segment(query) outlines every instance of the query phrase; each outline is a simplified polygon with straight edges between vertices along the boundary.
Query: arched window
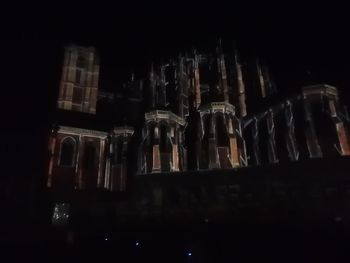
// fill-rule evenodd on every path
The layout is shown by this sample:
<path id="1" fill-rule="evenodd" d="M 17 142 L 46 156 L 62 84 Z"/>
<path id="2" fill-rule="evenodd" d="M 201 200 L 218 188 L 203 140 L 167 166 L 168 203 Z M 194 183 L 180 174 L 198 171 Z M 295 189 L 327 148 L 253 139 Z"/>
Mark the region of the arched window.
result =
<path id="1" fill-rule="evenodd" d="M 66 137 L 68 138 L 63 139 L 61 144 L 60 161 L 60 165 L 65 166 L 72 166 L 74 165 L 75 141 L 70 137 Z"/>
<path id="2" fill-rule="evenodd" d="M 226 121 L 223 116 L 223 115 L 219 113 L 220 114 L 214 115 L 212 116 L 216 118 L 216 130 L 217 142 L 218 146 L 228 146 L 229 144 L 229 142 L 226 125 Z"/>
<path id="3" fill-rule="evenodd" d="M 122 157 L 122 151 L 123 143 L 120 139 L 116 139 L 113 143 L 113 159 L 112 161 L 113 165 L 116 165 L 121 163 Z"/>
<path id="4" fill-rule="evenodd" d="M 85 58 L 82 56 L 78 56 L 77 61 L 77 65 L 76 63 L 77 67 L 82 68 L 84 68 L 86 63 Z"/>
<path id="5" fill-rule="evenodd" d="M 89 143 L 85 145 L 84 151 L 83 168 L 86 170 L 90 170 L 94 168 L 95 166 L 95 148 L 93 144 Z"/>
<path id="6" fill-rule="evenodd" d="M 82 103 L 83 95 L 83 89 L 77 86 L 75 86 L 73 92 L 72 102 L 75 103 L 80 104 Z"/>
<path id="7" fill-rule="evenodd" d="M 169 146 L 167 130 L 169 128 L 165 125 L 167 124 L 161 124 L 159 128 L 160 134 L 160 150 L 163 154 L 164 153 L 168 151 L 169 151 Z"/>

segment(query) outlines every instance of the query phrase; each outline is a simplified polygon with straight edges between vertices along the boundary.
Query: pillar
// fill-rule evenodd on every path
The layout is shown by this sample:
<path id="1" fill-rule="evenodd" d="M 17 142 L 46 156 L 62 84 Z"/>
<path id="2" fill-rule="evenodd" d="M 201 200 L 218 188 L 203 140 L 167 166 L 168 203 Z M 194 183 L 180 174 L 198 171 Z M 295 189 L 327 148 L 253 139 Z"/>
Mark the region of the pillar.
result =
<path id="1" fill-rule="evenodd" d="M 142 130 L 142 136 L 140 146 L 138 148 L 138 174 L 147 173 L 147 169 L 145 169 L 146 165 L 147 162 L 144 159 L 145 154 L 144 153 L 144 148 L 143 150 L 145 140 L 147 136 L 147 132 L 148 130 L 144 127 Z"/>
<path id="2" fill-rule="evenodd" d="M 277 151 L 276 147 L 275 136 L 275 131 L 274 118 L 273 111 L 270 109 L 267 115 L 267 120 L 268 140 L 268 155 L 269 163 L 278 163 Z"/>
<path id="3" fill-rule="evenodd" d="M 82 159 L 83 154 L 84 138 L 84 137 L 80 135 L 79 138 L 78 149 L 76 161 L 76 183 L 75 188 L 78 189 L 83 189 L 83 179 L 82 170 L 81 166 L 83 158 Z"/>
<path id="4" fill-rule="evenodd" d="M 215 113 L 211 113 L 211 117 L 210 121 L 211 121 L 210 125 L 209 140 L 209 169 L 218 168 L 220 168 L 217 148 L 216 133 L 216 118 Z"/>
<path id="5" fill-rule="evenodd" d="M 201 161 L 202 145 L 202 141 L 204 134 L 203 117 L 203 116 L 201 113 L 200 116 L 197 127 L 196 145 L 196 153 L 197 165 L 197 169 L 198 171 L 201 167 Z"/>
<path id="6" fill-rule="evenodd" d="M 171 129 L 170 133 L 172 144 L 172 171 L 179 171 L 179 159 L 178 142 L 178 134 L 177 136 L 178 131 L 178 127 L 173 127 L 169 128 Z"/>
<path id="7" fill-rule="evenodd" d="M 120 180 L 119 191 L 125 191 L 126 187 L 127 173 L 127 161 L 128 143 L 128 138 L 123 137 L 122 148 L 122 155 L 120 169 L 121 169 L 120 174 Z"/>
<path id="8" fill-rule="evenodd" d="M 228 115 L 227 121 L 228 125 L 229 141 L 230 157 L 230 161 L 232 165 L 232 167 L 239 167 L 240 165 L 239 160 L 239 156 L 237 143 L 237 139 L 235 135 L 235 127 L 234 127 L 232 118 L 229 116 Z"/>
<path id="9" fill-rule="evenodd" d="M 100 139 L 100 145 L 99 160 L 98 171 L 97 188 L 100 188 L 102 186 L 104 171 L 104 163 L 106 158 L 105 157 L 105 147 L 106 139 Z"/>
<path id="10" fill-rule="evenodd" d="M 108 144 L 109 142 L 109 147 L 107 156 L 106 161 L 105 171 L 104 184 L 104 188 L 110 190 L 111 190 L 111 163 L 112 165 L 111 159 L 113 155 L 114 150 L 113 147 L 113 143 L 110 137 Z"/>
<path id="11" fill-rule="evenodd" d="M 240 166 L 248 166 L 248 160 L 246 150 L 246 145 L 242 130 L 240 119 L 239 119 L 235 116 L 234 115 L 235 120 L 237 120 L 235 127 L 235 132 L 237 140 L 238 150 L 240 162 Z"/>
<path id="12" fill-rule="evenodd" d="M 48 172 L 47 187 L 52 187 L 52 175 L 54 159 L 55 150 L 57 139 L 57 130 L 58 129 L 54 128 L 51 133 L 49 141 L 49 165 Z"/>
<path id="13" fill-rule="evenodd" d="M 293 117 L 292 105 L 289 100 L 285 105 L 285 113 L 286 129 L 287 127 L 286 134 L 286 143 L 289 157 L 291 161 L 297 161 L 299 158 L 299 153 L 296 140 L 295 134 L 294 115 Z"/>
<path id="14" fill-rule="evenodd" d="M 344 122 L 342 121 L 338 118 L 336 118 L 335 125 L 336 130 L 339 144 L 339 150 L 341 155 L 350 155 L 350 146 L 349 141 L 348 132 L 345 126 L 344 127 Z M 334 100 L 330 100 L 329 103 L 329 107 L 331 116 L 334 117 L 338 117 L 338 116 Z"/>
<path id="15" fill-rule="evenodd" d="M 194 63 L 194 85 L 195 103 L 195 107 L 197 110 L 201 103 L 201 99 L 200 84 L 199 64 L 199 59 L 197 54 L 195 54 Z"/>
<path id="16" fill-rule="evenodd" d="M 187 170 L 187 150 L 184 146 L 184 142 L 183 139 L 184 137 L 183 130 L 179 127 L 177 131 L 178 139 L 179 157 L 179 168 L 182 172 L 183 171 Z"/>
<path id="17" fill-rule="evenodd" d="M 254 118 L 253 120 L 252 127 L 251 132 L 252 130 L 253 144 L 253 151 L 255 163 L 256 165 L 260 165 L 261 163 L 260 151 L 259 142 L 259 133 L 258 122 L 257 118 Z"/>

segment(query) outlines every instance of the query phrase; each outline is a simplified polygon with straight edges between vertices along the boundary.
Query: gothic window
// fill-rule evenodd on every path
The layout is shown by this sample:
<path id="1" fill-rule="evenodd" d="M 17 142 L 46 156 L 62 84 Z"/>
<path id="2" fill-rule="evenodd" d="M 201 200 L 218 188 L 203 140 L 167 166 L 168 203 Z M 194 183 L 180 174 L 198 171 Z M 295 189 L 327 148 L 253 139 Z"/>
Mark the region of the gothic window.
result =
<path id="1" fill-rule="evenodd" d="M 84 57 L 80 56 L 79 56 L 77 60 L 77 67 L 82 68 L 86 67 L 85 66 L 85 61 Z"/>
<path id="2" fill-rule="evenodd" d="M 73 166 L 74 164 L 74 160 L 75 144 L 74 140 L 70 137 L 67 137 L 62 141 L 61 146 L 60 161 L 60 165 L 65 166 Z"/>
<path id="3" fill-rule="evenodd" d="M 123 148 L 123 143 L 120 139 L 118 142 L 118 148 L 117 150 L 119 151 L 116 151 L 117 157 L 117 163 L 121 163 L 122 162 Z"/>
<path id="4" fill-rule="evenodd" d="M 217 114 L 219 115 L 214 115 L 212 116 L 216 118 L 216 133 L 218 146 L 228 146 L 228 137 L 226 129 L 226 123 L 224 118 L 222 114 Z"/>
<path id="5" fill-rule="evenodd" d="M 62 98 L 65 99 L 66 99 L 66 95 L 68 92 L 67 93 L 68 85 L 66 84 L 64 84 L 63 93 Z"/>
<path id="6" fill-rule="evenodd" d="M 113 154 L 114 152 L 113 159 L 113 165 L 116 165 L 121 163 L 122 155 L 122 148 L 123 146 L 121 141 L 119 140 L 115 140 L 115 142 L 113 144 Z"/>
<path id="7" fill-rule="evenodd" d="M 73 101 L 72 99 L 73 103 L 75 103 L 80 104 L 82 100 L 82 88 L 75 87 L 73 93 Z"/>
<path id="8" fill-rule="evenodd" d="M 95 157 L 96 153 L 94 145 L 90 143 L 87 143 L 84 149 L 84 153 L 83 168 L 86 170 L 90 170 L 94 169 L 95 165 Z"/>
<path id="9" fill-rule="evenodd" d="M 166 152 L 168 147 L 167 148 L 168 144 L 168 140 L 167 127 L 166 125 L 161 125 L 160 128 L 160 148 L 161 152 Z"/>
<path id="10" fill-rule="evenodd" d="M 77 69 L 76 72 L 76 83 L 81 83 L 81 70 Z"/>

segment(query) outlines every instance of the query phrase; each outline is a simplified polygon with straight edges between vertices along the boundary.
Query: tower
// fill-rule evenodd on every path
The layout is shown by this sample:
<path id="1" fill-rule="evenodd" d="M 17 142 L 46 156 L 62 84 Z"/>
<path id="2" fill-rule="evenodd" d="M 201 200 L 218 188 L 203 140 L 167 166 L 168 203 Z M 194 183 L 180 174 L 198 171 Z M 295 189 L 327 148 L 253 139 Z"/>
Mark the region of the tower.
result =
<path id="1" fill-rule="evenodd" d="M 138 155 L 139 157 L 138 173 L 142 174 L 147 173 L 174 172 L 181 171 L 185 171 L 187 166 L 186 159 L 187 153 L 184 144 L 184 132 L 186 125 L 186 117 L 188 113 L 188 81 L 184 58 L 180 56 L 179 63 L 174 62 L 160 65 L 154 69 L 153 64 L 150 73 L 149 89 L 150 91 L 150 99 L 149 110 L 145 112 L 145 121 L 142 133 L 142 137 Z M 171 100 L 171 94 L 177 99 Z"/>
<path id="2" fill-rule="evenodd" d="M 58 108 L 62 109 L 94 114 L 96 113 L 96 105 L 98 89 L 99 71 L 99 61 L 95 47 L 88 47 L 88 48 L 72 45 L 65 48 L 64 54 L 64 58 L 61 81 L 60 83 L 59 96 L 57 103 Z"/>

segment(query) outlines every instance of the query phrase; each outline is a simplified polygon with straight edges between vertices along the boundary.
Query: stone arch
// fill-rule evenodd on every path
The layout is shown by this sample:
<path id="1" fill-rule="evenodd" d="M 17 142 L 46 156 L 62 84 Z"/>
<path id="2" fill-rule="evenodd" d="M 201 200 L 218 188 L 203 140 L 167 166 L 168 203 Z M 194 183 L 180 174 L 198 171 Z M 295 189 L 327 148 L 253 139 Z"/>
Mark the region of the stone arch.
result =
<path id="1" fill-rule="evenodd" d="M 66 136 L 68 137 L 64 137 L 61 141 L 60 148 L 60 152 L 59 165 L 64 166 L 73 166 L 75 165 L 76 147 L 76 142 L 74 138 L 70 136 Z"/>

